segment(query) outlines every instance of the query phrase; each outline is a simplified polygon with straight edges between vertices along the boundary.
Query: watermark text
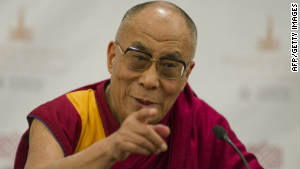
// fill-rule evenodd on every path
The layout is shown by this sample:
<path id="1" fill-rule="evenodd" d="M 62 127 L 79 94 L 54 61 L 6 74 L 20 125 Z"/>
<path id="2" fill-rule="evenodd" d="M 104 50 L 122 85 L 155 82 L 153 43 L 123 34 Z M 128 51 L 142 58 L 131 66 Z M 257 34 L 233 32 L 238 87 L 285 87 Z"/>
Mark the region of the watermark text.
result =
<path id="1" fill-rule="evenodd" d="M 296 3 L 291 3 L 291 38 L 291 63 L 290 61 L 291 67 L 291 71 L 294 72 L 298 72 L 298 32 L 296 32 L 298 29 L 298 4 Z"/>

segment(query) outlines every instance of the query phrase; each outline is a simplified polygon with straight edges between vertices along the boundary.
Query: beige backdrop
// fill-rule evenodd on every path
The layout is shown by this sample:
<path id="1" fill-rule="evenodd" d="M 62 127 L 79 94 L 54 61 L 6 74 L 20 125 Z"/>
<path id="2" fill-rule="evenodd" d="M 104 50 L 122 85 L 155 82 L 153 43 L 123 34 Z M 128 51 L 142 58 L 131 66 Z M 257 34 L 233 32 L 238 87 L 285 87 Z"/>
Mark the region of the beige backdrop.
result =
<path id="1" fill-rule="evenodd" d="M 196 64 L 191 76 L 190 84 L 199 96 L 205 100 L 228 119 L 232 127 L 251 152 L 255 153 L 263 165 L 267 168 L 299 168 L 299 102 L 299 73 L 290 73 L 290 1 L 283 0 L 253 0 L 193 1 L 189 0 L 181 1 L 173 1 L 187 11 L 197 24 L 199 33 L 199 40 L 197 49 Z M 119 1 L 81 0 L 77 1 L 67 0 L 62 1 L 54 0 L 29 0 L 25 1 L 11 0 L 0 0 L 0 157 L 0 168 L 11 168 L 17 144 L 21 135 L 27 127 L 26 116 L 35 107 L 68 91 L 84 85 L 105 79 L 109 77 L 106 67 L 106 48 L 109 41 L 113 39 L 120 20 L 126 9 L 141 1 Z"/>

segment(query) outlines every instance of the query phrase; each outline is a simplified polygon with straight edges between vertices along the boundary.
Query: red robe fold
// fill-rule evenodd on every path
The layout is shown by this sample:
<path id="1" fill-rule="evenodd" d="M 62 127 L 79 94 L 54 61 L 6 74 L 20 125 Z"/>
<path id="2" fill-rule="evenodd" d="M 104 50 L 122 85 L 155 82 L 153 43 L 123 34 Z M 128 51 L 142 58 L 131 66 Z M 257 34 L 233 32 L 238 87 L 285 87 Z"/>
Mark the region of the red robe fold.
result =
<path id="1" fill-rule="evenodd" d="M 221 125 L 226 129 L 231 140 L 235 143 L 247 160 L 252 169 L 260 169 L 262 168 L 253 154 L 247 152 L 245 147 L 238 139 L 230 127 L 226 119 L 207 104 L 196 96 L 188 84 L 183 91 L 182 91 L 171 109 L 160 123 L 170 126 L 171 133 L 169 137 L 164 139 L 168 145 L 168 151 L 155 155 L 146 156 L 135 154 L 130 155 L 127 159 L 116 163 L 110 168 L 115 169 L 120 168 L 124 169 L 129 168 L 185 168 L 190 169 L 194 168 L 203 169 L 226 169 L 245 168 L 240 158 L 230 145 L 221 140 L 217 139 L 214 135 L 212 130 L 215 125 Z M 66 156 L 73 154 L 79 138 L 81 129 L 81 124 L 80 117 L 71 103 L 67 100 L 65 95 L 62 96 L 35 109 L 28 117 L 29 125 L 33 117 L 37 118 L 43 122 L 51 131 L 61 146 Z M 108 106 L 105 96 L 105 87 L 109 84 L 109 80 L 99 82 L 76 90 L 90 89 L 94 90 L 96 99 L 104 130 L 107 137 L 117 130 L 120 126 L 114 118 Z M 26 161 L 28 149 L 28 131 L 26 131 L 22 138 L 18 148 L 14 168 L 23 168 Z"/>

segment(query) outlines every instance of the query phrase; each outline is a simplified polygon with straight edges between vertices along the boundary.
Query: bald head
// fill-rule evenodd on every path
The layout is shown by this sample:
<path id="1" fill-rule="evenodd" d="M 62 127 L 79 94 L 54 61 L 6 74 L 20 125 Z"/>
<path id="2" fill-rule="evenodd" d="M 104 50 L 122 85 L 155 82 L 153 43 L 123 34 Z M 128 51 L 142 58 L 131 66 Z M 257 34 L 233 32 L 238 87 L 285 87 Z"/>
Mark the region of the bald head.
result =
<path id="1" fill-rule="evenodd" d="M 139 18 L 141 20 L 146 20 L 153 25 L 159 22 L 165 23 L 160 25 L 161 27 L 170 26 L 171 25 L 177 29 L 181 28 L 180 29 L 187 32 L 189 37 L 189 41 L 191 42 L 194 49 L 194 51 L 196 46 L 197 40 L 197 30 L 195 25 L 191 18 L 187 15 L 188 14 L 179 7 L 172 3 L 164 1 L 152 1 L 140 4 L 133 7 L 126 12 L 123 18 L 119 28 L 116 36 L 116 40 L 120 40 L 128 28 L 132 24 L 136 24 Z M 139 16 L 143 14 L 143 17 Z M 173 29 L 169 31 L 174 31 Z M 178 32 L 179 34 L 182 32 Z M 145 24 L 147 23 L 142 23 Z"/>

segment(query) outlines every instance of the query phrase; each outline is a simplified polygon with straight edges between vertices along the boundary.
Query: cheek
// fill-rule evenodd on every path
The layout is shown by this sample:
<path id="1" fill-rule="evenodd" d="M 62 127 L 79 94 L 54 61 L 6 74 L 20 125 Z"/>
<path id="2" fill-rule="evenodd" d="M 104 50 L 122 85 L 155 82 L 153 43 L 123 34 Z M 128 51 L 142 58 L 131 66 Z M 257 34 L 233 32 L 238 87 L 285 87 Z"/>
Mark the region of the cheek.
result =
<path id="1" fill-rule="evenodd" d="M 124 67 L 120 66 L 118 69 L 118 70 L 114 76 L 115 83 L 116 87 L 116 91 L 118 91 L 119 92 L 121 97 L 119 98 L 124 100 L 125 98 L 128 94 L 131 87 L 132 83 L 136 77 L 131 71 Z"/>
<path id="2" fill-rule="evenodd" d="M 118 67 L 114 67 L 113 72 L 111 76 L 111 83 L 113 86 L 113 99 L 115 104 L 116 110 L 118 113 L 122 113 L 119 115 L 122 116 L 122 119 L 125 119 L 132 110 L 131 106 L 130 108 L 128 93 L 131 91 L 129 91 L 132 87 L 131 88 L 132 83 L 136 77 L 135 73 L 129 70 L 121 64 L 116 65 L 114 65 Z"/>
<path id="3" fill-rule="evenodd" d="M 174 97 L 178 95 L 180 93 L 181 89 L 184 84 L 184 82 L 182 81 L 162 81 L 162 88 L 165 94 L 166 100 L 169 97 L 173 98 Z"/>
<path id="4" fill-rule="evenodd" d="M 129 74 L 125 68 L 120 64 L 116 64 L 117 67 L 115 67 L 111 76 L 112 83 L 114 86 L 115 96 L 114 100 L 118 100 L 118 104 L 121 104 L 122 102 L 122 101 L 126 95 L 127 90 L 130 83 L 130 77 L 127 75 Z"/>
<path id="5" fill-rule="evenodd" d="M 130 81 L 136 77 L 135 72 L 133 72 L 127 68 L 124 64 L 120 63 L 122 62 L 122 59 L 119 59 L 117 64 L 116 65 L 115 70 L 115 74 L 116 78 L 117 78 L 121 81 Z"/>

